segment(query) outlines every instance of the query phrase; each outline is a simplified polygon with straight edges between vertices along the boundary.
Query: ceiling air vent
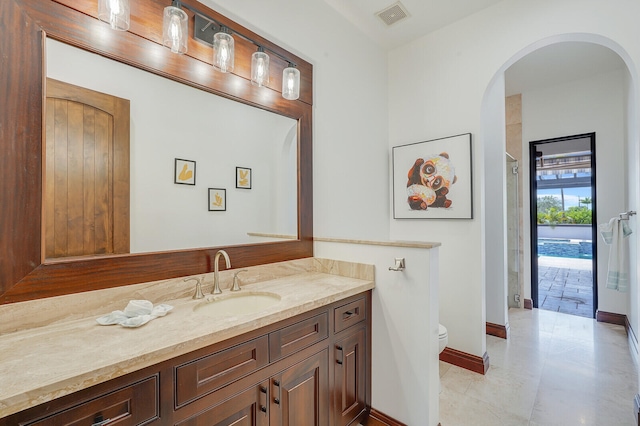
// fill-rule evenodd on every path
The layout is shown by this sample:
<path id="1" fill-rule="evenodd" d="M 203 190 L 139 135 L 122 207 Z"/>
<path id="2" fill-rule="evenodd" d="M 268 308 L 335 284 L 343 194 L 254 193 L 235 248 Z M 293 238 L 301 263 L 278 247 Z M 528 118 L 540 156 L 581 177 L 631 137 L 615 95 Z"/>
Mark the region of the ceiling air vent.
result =
<path id="1" fill-rule="evenodd" d="M 390 26 L 410 16 L 405 7 L 400 2 L 396 2 L 382 11 L 375 13 L 386 25 Z"/>

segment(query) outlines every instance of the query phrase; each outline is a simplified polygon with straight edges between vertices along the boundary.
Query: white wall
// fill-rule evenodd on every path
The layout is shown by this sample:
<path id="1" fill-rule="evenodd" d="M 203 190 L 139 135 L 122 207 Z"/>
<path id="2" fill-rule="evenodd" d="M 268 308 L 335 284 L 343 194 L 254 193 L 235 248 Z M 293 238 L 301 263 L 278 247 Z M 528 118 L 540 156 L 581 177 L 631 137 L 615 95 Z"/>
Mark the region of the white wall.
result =
<path id="1" fill-rule="evenodd" d="M 634 82 L 628 72 L 624 74 L 625 80 L 625 94 L 626 118 L 628 124 L 625 135 L 626 140 L 639 140 L 638 120 L 637 115 L 638 108 L 633 99 L 629 94 L 635 92 Z M 638 215 L 629 218 L 629 225 L 635 232 L 629 238 L 630 278 L 630 283 L 638 283 L 640 276 L 640 266 L 638 250 L 640 239 L 640 231 L 638 228 Z M 627 174 L 626 179 L 630 182 L 640 182 L 640 146 L 637 144 L 627 144 L 626 155 Z M 631 284 L 630 289 L 628 320 L 635 333 L 629 333 L 630 339 L 633 335 L 637 336 L 640 329 L 640 319 L 639 315 L 640 305 L 640 295 L 639 286 Z M 637 202 L 640 200 L 640 185 L 628 185 L 628 195 L 627 204 L 624 210 L 634 210 L 637 212 L 640 207 Z M 631 352 L 637 355 L 636 351 Z"/>
<path id="2" fill-rule="evenodd" d="M 529 153 L 529 142 L 533 141 L 592 132 L 596 132 L 596 167 L 597 223 L 603 223 L 625 210 L 627 193 L 625 142 L 626 117 L 625 106 L 625 78 L 626 70 L 620 70 L 569 83 L 538 90 L 522 93 L 523 152 Z M 628 314 L 629 295 L 606 289 L 607 268 L 610 248 L 598 237 L 597 243 L 598 291 L 598 310 L 623 314 Z M 530 257 L 526 256 L 525 264 L 525 298 L 531 298 L 530 275 L 531 266 Z M 528 212 L 530 207 L 529 186 L 524 184 L 524 211 Z M 523 176 L 529 176 L 529 164 L 526 160 L 523 165 Z M 524 247 L 530 247 L 530 236 L 526 231 L 524 237 Z M 529 215 L 524 214 L 524 229 L 529 229 L 530 224 Z"/>
<path id="3" fill-rule="evenodd" d="M 507 211 L 506 164 L 504 160 L 506 149 L 506 128 L 504 124 L 505 110 L 505 92 L 504 75 L 500 75 L 485 96 L 482 120 L 484 137 L 494 142 L 484 146 L 484 164 L 485 168 L 484 183 L 482 189 L 482 203 L 485 211 L 484 248 L 484 263 L 486 290 L 486 322 L 501 325 L 508 325 L 508 273 L 507 250 Z"/>
<path id="4" fill-rule="evenodd" d="M 387 239 L 389 234 L 389 184 L 387 108 L 387 73 L 385 52 L 352 26 L 324 1 L 250 0 L 200 0 L 206 4 L 309 61 L 314 66 L 314 130 L 313 134 L 314 194 L 314 235 L 368 239 Z"/>
<path id="5" fill-rule="evenodd" d="M 94 90 L 130 100 L 131 116 L 130 146 L 131 160 L 130 188 L 131 252 L 147 252 L 252 242 L 247 232 L 297 235 L 296 121 L 282 116 L 226 99 L 155 75 L 48 38 L 47 43 L 47 72 L 49 77 Z M 196 161 L 196 186 L 174 184 L 174 158 Z M 226 211 L 208 212 L 208 188 L 226 188 Z M 235 180 L 237 166 L 252 169 L 252 189 L 237 189 Z"/>
<path id="6" fill-rule="evenodd" d="M 484 225 L 494 220 L 485 213 L 481 199 L 485 193 L 487 204 L 496 188 L 484 187 L 482 177 L 486 172 L 484 153 L 487 144 L 502 143 L 487 138 L 483 131 L 482 110 L 485 93 L 496 77 L 517 60 L 539 47 L 558 41 L 592 41 L 608 46 L 620 54 L 630 67 L 633 80 L 637 79 L 636 63 L 640 62 L 640 29 L 635 18 L 640 15 L 640 3 L 623 0 L 614 0 L 604 3 L 597 0 L 545 0 L 534 2 L 523 0 L 505 0 L 487 9 L 389 52 L 389 132 L 391 146 L 467 132 L 474 133 L 474 168 L 476 209 L 474 221 L 455 221 L 391 222 L 390 235 L 392 239 L 417 238 L 442 242 L 440 253 L 440 321 L 448 328 L 450 345 L 454 348 L 480 356 L 484 353 L 486 346 L 484 331 L 484 300 L 485 288 L 483 262 L 480 254 L 485 248 Z M 629 134 L 631 144 L 638 144 L 637 135 Z M 634 85 L 633 102 L 637 103 L 638 89 Z"/>
<path id="7" fill-rule="evenodd" d="M 373 292 L 372 309 L 372 407 L 407 425 L 437 426 L 439 419 L 438 305 L 438 248 L 427 249 L 327 242 L 314 242 L 314 248 L 316 257 L 336 259 L 375 265 L 376 287 Z M 406 259 L 406 269 L 402 272 L 388 271 L 397 256 Z"/>

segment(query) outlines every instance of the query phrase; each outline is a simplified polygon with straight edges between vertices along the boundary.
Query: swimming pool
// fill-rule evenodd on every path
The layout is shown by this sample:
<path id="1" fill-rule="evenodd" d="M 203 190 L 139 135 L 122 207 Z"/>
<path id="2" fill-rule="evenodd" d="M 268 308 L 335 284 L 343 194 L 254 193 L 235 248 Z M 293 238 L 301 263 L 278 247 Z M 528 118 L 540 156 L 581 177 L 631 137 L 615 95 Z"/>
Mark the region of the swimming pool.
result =
<path id="1" fill-rule="evenodd" d="M 551 238 L 540 238 L 537 243 L 538 249 L 538 255 L 569 258 L 588 259 L 592 259 L 592 241 L 588 240 L 553 239 Z"/>

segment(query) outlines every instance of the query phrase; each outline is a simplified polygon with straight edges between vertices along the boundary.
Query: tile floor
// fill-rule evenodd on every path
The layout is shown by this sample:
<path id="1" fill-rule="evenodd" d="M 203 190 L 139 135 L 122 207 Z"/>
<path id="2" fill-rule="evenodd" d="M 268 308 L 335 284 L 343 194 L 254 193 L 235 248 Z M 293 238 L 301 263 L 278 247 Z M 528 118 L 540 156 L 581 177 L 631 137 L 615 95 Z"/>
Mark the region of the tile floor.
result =
<path id="1" fill-rule="evenodd" d="M 541 256 L 538 259 L 538 280 L 539 284 L 538 293 L 538 307 L 542 309 L 571 314 L 589 318 L 593 318 L 593 290 L 592 261 L 588 259 L 582 259 Z"/>
<path id="2" fill-rule="evenodd" d="M 487 349 L 490 359 L 490 368 L 485 377 L 440 361 L 441 390 L 440 397 L 440 417 L 442 426 L 521 426 L 570 426 L 577 425 L 600 426 L 633 426 L 634 397 L 638 390 L 638 371 L 630 353 L 624 327 L 596 322 L 592 319 L 543 310 L 509 309 L 511 334 L 508 340 L 487 336 Z"/>

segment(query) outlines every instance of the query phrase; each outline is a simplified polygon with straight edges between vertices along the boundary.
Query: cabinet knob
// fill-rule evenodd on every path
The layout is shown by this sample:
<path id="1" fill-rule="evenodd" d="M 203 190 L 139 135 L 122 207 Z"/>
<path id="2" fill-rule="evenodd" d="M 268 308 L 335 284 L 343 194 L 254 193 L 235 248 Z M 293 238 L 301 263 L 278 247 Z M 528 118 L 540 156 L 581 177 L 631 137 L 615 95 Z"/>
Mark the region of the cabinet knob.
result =
<path id="1" fill-rule="evenodd" d="M 261 386 L 260 389 L 261 392 L 265 394 L 267 393 L 267 388 L 263 386 Z"/>
<path id="2" fill-rule="evenodd" d="M 274 385 L 279 387 L 280 386 L 280 382 L 277 380 L 275 380 L 273 381 Z"/>
<path id="3" fill-rule="evenodd" d="M 280 403 L 280 399 L 278 398 L 274 398 L 274 403 L 279 405 Z"/>
<path id="4" fill-rule="evenodd" d="M 267 408 L 264 406 L 260 406 L 260 410 L 265 413 L 267 412 Z"/>

